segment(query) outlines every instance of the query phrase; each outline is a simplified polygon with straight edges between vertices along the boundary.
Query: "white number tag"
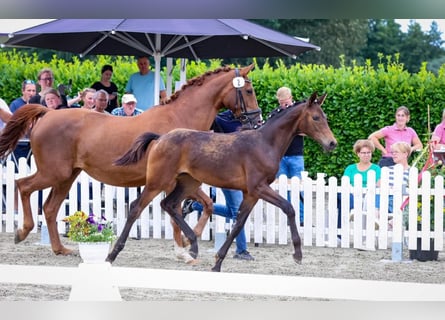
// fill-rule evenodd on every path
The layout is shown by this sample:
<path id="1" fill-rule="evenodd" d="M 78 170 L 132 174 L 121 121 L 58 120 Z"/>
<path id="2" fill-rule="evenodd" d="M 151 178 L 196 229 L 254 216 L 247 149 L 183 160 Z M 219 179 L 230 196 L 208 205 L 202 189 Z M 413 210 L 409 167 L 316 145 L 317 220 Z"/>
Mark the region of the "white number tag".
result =
<path id="1" fill-rule="evenodd" d="M 241 88 L 245 85 L 245 81 L 243 77 L 235 77 L 233 80 L 233 86 L 236 88 Z"/>

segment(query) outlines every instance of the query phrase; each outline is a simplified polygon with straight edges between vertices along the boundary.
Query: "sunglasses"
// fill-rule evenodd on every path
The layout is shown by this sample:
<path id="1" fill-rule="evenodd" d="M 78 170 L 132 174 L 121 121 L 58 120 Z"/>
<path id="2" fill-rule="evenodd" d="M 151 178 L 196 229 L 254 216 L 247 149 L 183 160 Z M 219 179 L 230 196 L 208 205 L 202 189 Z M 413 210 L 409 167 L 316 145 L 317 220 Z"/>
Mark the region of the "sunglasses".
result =
<path id="1" fill-rule="evenodd" d="M 33 80 L 24 80 L 23 82 L 24 86 L 26 84 L 35 84 L 35 81 Z"/>

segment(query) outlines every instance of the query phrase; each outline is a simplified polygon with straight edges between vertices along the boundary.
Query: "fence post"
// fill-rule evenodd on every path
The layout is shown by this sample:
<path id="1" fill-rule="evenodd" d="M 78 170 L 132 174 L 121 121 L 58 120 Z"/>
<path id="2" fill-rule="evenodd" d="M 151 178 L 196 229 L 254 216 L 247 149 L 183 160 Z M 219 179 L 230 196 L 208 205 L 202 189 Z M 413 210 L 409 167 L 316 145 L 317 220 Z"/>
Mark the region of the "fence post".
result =
<path id="1" fill-rule="evenodd" d="M 395 165 L 394 179 L 393 202 L 393 228 L 392 251 L 392 261 L 397 262 L 402 262 L 402 257 L 403 245 L 402 236 L 403 230 L 401 206 L 402 204 L 402 190 L 403 172 L 403 168 L 401 164 Z"/>

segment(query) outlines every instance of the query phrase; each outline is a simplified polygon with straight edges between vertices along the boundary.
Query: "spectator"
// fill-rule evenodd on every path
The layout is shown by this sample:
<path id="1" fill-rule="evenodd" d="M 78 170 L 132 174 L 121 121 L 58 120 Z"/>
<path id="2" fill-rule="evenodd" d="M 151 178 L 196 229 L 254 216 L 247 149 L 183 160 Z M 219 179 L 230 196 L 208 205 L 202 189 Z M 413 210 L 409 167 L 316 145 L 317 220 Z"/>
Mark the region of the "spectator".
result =
<path id="1" fill-rule="evenodd" d="M 71 107 L 78 107 L 80 102 L 83 104 L 79 106 L 88 109 L 92 109 L 94 106 L 94 95 L 96 91 L 95 89 L 91 88 L 86 88 L 79 92 L 78 94 L 75 98 L 68 100 L 68 106 Z"/>
<path id="2" fill-rule="evenodd" d="M 10 105 L 10 109 L 12 113 L 13 113 L 22 106 L 29 103 L 30 99 L 35 95 L 36 95 L 36 85 L 34 81 L 32 80 L 27 80 L 23 81 L 21 90 L 22 92 L 22 96 L 12 101 Z"/>
<path id="3" fill-rule="evenodd" d="M 305 170 L 304 165 L 304 140 L 302 135 L 297 135 L 292 141 L 280 162 L 278 171 L 275 177 L 278 179 L 280 175 L 286 175 L 289 180 L 296 175 L 300 180 L 302 177 L 301 173 Z M 280 87 L 277 91 L 276 95 L 279 105 L 276 109 L 272 111 L 270 115 L 280 111 L 295 103 L 293 100 L 291 89 L 287 87 Z M 304 216 L 304 207 L 301 193 L 300 195 L 300 208 L 299 213 L 300 225 L 303 226 Z M 290 191 L 288 194 L 288 199 L 290 202 Z"/>
<path id="4" fill-rule="evenodd" d="M 141 114 L 143 111 L 137 108 L 136 107 L 137 101 L 136 97 L 132 94 L 124 94 L 122 97 L 122 107 L 115 108 L 112 112 L 112 115 L 119 116 L 135 116 Z"/>
<path id="5" fill-rule="evenodd" d="M 117 85 L 113 82 L 111 80 L 113 73 L 113 69 L 111 65 L 103 65 L 101 72 L 101 80 L 94 83 L 91 87 L 97 90 L 97 91 L 101 90 L 105 90 L 108 94 L 108 103 L 106 109 L 107 112 L 111 114 L 112 110 L 119 106 L 118 101 L 118 90 Z"/>
<path id="6" fill-rule="evenodd" d="M 0 98 L 0 131 L 1 131 L 9 120 L 11 118 L 12 114 L 8 106 L 4 100 Z"/>
<path id="7" fill-rule="evenodd" d="M 38 83 L 40 87 L 40 92 L 35 95 L 30 99 L 29 103 L 31 103 L 42 104 L 46 106 L 44 99 L 40 99 L 42 98 L 43 91 L 44 92 L 48 89 L 53 87 L 54 81 L 54 76 L 52 70 L 49 68 L 43 68 L 38 74 Z M 60 104 L 67 106 L 68 104 L 67 99 L 66 101 L 66 96 L 59 93 L 62 103 Z"/>
<path id="8" fill-rule="evenodd" d="M 371 140 L 367 139 L 361 139 L 356 141 L 353 147 L 353 151 L 358 156 L 359 162 L 347 166 L 342 176 L 348 177 L 351 185 L 354 186 L 354 177 L 359 173 L 362 177 L 362 187 L 366 188 L 368 184 L 367 177 L 369 171 L 375 171 L 376 181 L 380 180 L 381 169 L 378 165 L 371 162 L 372 156 L 373 151 L 374 152 L 375 148 Z M 337 193 L 338 224 L 337 224 L 338 228 L 341 228 L 341 193 Z M 351 193 L 350 198 L 350 206 L 349 210 L 354 209 L 353 196 Z"/>
<path id="9" fill-rule="evenodd" d="M 444 108 L 442 115 L 442 121 L 436 126 L 432 136 L 431 140 L 434 145 L 434 149 L 438 150 L 443 149 L 441 150 L 445 149 L 445 110 Z"/>
<path id="10" fill-rule="evenodd" d="M 409 171 L 410 167 L 408 163 L 408 159 L 412 151 L 412 148 L 409 143 L 401 141 L 391 144 L 391 154 L 393 158 L 395 164 L 394 166 L 389 166 L 389 185 L 391 188 L 394 187 L 395 165 L 399 164 L 403 166 L 403 174 L 402 191 L 403 195 L 407 195 L 407 189 L 409 178 Z M 388 211 L 390 214 L 393 213 L 393 195 L 389 195 L 388 202 Z M 376 198 L 377 218 L 379 217 L 380 201 L 380 195 L 377 193 Z M 388 228 L 392 228 L 391 222 Z M 380 181 L 378 181 L 377 185 L 380 185 Z"/>
<path id="11" fill-rule="evenodd" d="M 47 88 L 42 94 L 41 92 L 42 98 L 42 105 L 45 101 L 45 105 L 50 109 L 56 110 L 63 109 L 67 108 L 67 105 L 63 104 L 62 99 L 60 94 L 57 89 L 51 88 Z"/>
<path id="12" fill-rule="evenodd" d="M 243 200 L 243 193 L 239 190 L 221 188 L 225 197 L 226 205 L 216 204 L 214 206 L 214 214 L 222 216 L 231 219 L 236 220 L 240 205 Z M 241 126 L 241 122 L 237 119 L 236 119 L 231 111 L 228 110 L 218 114 L 215 120 L 213 128 L 217 132 L 230 133 L 239 130 Z M 247 243 L 244 228 L 242 228 L 236 239 L 236 250 L 233 259 L 248 260 L 255 260 L 247 250 Z M 184 200 L 183 214 L 185 215 L 195 210 L 202 212 L 203 208 L 201 204 L 198 201 Z"/>
<path id="13" fill-rule="evenodd" d="M 396 121 L 393 125 L 385 127 L 372 133 L 369 138 L 373 143 L 376 148 L 382 152 L 382 157 L 379 162 L 379 167 L 388 166 L 392 166 L 395 164 L 392 156 L 391 155 L 391 147 L 395 142 L 402 141 L 408 143 L 411 147 L 411 152 L 422 150 L 422 144 L 415 130 L 407 125 L 410 119 L 410 113 L 408 108 L 404 106 L 400 106 L 396 111 L 395 117 Z M 385 147 L 380 143 L 380 139 L 385 139 Z"/>
<path id="14" fill-rule="evenodd" d="M 109 114 L 109 113 L 106 109 L 109 104 L 108 103 L 108 98 L 109 96 L 107 92 L 103 89 L 100 89 L 94 93 L 94 106 L 93 110 L 101 113 L 105 113 Z"/>
<path id="15" fill-rule="evenodd" d="M 132 74 L 129 79 L 126 86 L 125 91 L 127 93 L 132 93 L 137 99 L 139 108 L 144 111 L 150 108 L 154 105 L 154 94 L 155 76 L 154 72 L 151 72 L 149 58 L 145 56 L 142 56 L 137 59 L 137 65 L 139 69 L 139 72 Z M 161 102 L 166 100 L 166 94 L 164 82 L 160 79 L 159 93 Z"/>

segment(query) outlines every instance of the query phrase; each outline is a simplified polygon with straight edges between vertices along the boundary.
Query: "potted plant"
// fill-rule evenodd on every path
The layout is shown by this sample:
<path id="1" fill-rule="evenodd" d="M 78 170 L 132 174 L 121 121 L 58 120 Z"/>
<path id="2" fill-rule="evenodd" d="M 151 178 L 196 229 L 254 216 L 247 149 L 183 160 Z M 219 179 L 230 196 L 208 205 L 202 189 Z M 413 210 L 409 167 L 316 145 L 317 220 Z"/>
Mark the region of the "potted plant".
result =
<path id="1" fill-rule="evenodd" d="M 97 263 L 104 262 L 108 254 L 112 242 L 115 238 L 115 235 L 112 224 L 106 220 L 103 216 L 96 220 L 93 212 L 88 215 L 82 211 L 77 211 L 73 214 L 63 219 L 63 221 L 69 223 L 68 239 L 79 243 L 79 254 L 85 263 Z"/>

